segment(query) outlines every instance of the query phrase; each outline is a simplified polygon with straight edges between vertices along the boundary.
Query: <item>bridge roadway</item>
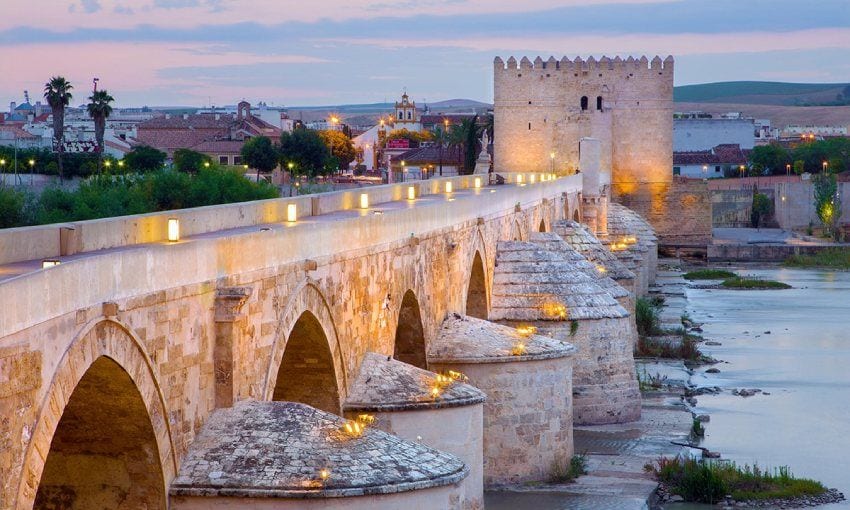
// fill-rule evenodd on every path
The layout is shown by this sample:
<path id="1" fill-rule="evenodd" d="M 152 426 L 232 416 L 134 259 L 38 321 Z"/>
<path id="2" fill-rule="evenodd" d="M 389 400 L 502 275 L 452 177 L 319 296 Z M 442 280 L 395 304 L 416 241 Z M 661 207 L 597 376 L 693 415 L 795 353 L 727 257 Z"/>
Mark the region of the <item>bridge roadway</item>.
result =
<path id="1" fill-rule="evenodd" d="M 99 494 L 81 494 L 89 488 L 121 485 L 115 478 L 134 481 L 120 490 L 152 507 L 159 506 L 192 440 L 213 410 L 245 399 L 298 401 L 338 413 L 366 351 L 393 354 L 401 342 L 422 354 L 448 313 L 488 309 L 497 241 L 527 238 L 530 231 L 548 230 L 552 222 L 577 215 L 582 181 L 579 175 L 541 182 L 472 188 L 472 176 L 417 182 L 417 200 L 405 201 L 407 183 L 294 198 L 76 223 L 78 253 L 62 257 L 60 266 L 41 270 L 41 260 L 18 261 L 13 253 L 34 253 L 49 259 L 58 249 L 59 225 L 0 231 L 0 508 L 31 508 L 36 500 L 46 503 L 74 488 L 94 506 L 109 507 Z M 176 243 L 163 242 L 167 217 L 179 217 L 186 236 Z M 301 216 L 295 223 L 282 222 L 287 203 L 297 203 Z M 84 468 L 91 454 L 110 459 L 101 469 Z M 360 192 L 370 194 L 369 210 L 356 208 Z M 453 193 L 443 192 L 446 181 L 454 183 Z"/>

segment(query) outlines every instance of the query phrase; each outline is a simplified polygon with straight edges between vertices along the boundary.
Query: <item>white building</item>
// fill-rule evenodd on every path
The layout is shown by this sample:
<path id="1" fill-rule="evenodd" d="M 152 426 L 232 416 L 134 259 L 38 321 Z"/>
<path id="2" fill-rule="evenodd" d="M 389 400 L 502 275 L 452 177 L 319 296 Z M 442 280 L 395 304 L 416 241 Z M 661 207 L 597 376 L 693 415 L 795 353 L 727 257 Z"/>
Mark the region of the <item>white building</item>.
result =
<path id="1" fill-rule="evenodd" d="M 753 118 L 674 118 L 673 129 L 673 152 L 707 151 L 719 145 L 730 144 L 737 144 L 743 149 L 752 149 L 755 144 L 756 125 Z"/>

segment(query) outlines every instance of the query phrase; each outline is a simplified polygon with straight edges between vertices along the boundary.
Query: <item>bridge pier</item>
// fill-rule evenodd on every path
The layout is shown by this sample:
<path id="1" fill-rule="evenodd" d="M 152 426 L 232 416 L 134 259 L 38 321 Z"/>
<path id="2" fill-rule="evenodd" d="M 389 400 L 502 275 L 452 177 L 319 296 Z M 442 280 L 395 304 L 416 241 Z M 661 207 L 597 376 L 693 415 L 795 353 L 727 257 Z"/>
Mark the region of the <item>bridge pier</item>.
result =
<path id="1" fill-rule="evenodd" d="M 215 344 L 213 350 L 213 364 L 215 383 L 215 408 L 231 407 L 237 396 L 234 390 L 234 361 L 239 355 L 237 351 L 243 343 L 242 335 L 247 321 L 247 315 L 242 309 L 252 292 L 251 287 L 233 287 L 220 289 L 216 296 L 214 317 L 215 325 Z"/>
<path id="2" fill-rule="evenodd" d="M 409 441 L 425 444 L 438 450 L 452 454 L 464 461 L 469 468 L 469 475 L 462 483 L 463 508 L 483 508 L 482 408 L 486 395 L 477 388 L 458 380 L 438 382 L 436 374 L 373 352 L 365 354 L 358 376 L 343 406 L 344 415 L 350 419 L 357 419 L 358 415 L 368 413 L 376 417 L 374 427 Z"/>
<path id="3" fill-rule="evenodd" d="M 484 485 L 490 487 L 520 482 L 548 480 L 554 463 L 569 461 L 573 453 L 572 386 L 572 359 L 575 347 L 542 336 L 521 334 L 517 330 L 479 319 L 454 315 L 445 320 L 438 335 L 429 348 L 429 365 L 436 371 L 459 371 L 468 377 L 470 382 L 488 394 L 484 409 Z"/>
<path id="4" fill-rule="evenodd" d="M 577 424 L 623 423 L 640 418 L 640 396 L 635 375 L 632 347 L 634 342 L 630 315 L 612 296 L 561 254 L 529 242 L 499 242 L 497 246 L 497 265 L 493 287 L 493 307 L 490 314 L 491 320 L 514 327 L 531 325 L 543 334 L 578 347 L 573 370 L 573 420 Z"/>

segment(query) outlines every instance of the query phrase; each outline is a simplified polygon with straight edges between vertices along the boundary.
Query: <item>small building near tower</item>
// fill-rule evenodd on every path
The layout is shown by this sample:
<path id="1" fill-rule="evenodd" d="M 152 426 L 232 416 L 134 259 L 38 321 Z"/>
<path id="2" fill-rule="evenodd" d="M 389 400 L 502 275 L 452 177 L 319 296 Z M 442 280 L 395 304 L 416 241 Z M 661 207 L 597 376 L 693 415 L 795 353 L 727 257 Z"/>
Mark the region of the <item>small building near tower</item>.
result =
<path id="1" fill-rule="evenodd" d="M 415 102 L 410 100 L 408 95 L 405 90 L 400 101 L 395 103 L 394 114 L 395 118 L 394 129 L 406 129 L 409 131 L 421 131 L 422 128 Z"/>

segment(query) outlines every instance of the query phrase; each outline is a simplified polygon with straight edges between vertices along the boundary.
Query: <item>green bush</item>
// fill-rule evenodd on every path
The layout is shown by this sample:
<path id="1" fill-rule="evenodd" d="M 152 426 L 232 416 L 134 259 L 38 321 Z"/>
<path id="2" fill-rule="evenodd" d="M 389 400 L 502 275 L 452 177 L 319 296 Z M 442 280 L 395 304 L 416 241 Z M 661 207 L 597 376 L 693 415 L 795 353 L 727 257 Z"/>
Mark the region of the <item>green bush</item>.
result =
<path id="1" fill-rule="evenodd" d="M 10 188 L 0 187 L 0 228 L 6 228 L 18 226 L 24 224 L 24 215 L 25 197 L 24 193 L 15 190 Z"/>
<path id="2" fill-rule="evenodd" d="M 788 267 L 807 268 L 821 268 L 844 269 L 850 269 L 850 249 L 844 248 L 830 248 L 818 252 L 812 255 L 793 255 L 785 260 L 784 265 Z"/>
<path id="3" fill-rule="evenodd" d="M 659 330 L 660 320 L 660 315 L 658 307 L 653 305 L 651 301 L 645 298 L 638 298 L 635 303 L 635 319 L 639 336 L 648 336 L 656 334 Z"/>
<path id="4" fill-rule="evenodd" d="M 764 280 L 756 278 L 736 276 L 728 279 L 725 279 L 721 285 L 725 288 L 742 289 L 786 289 L 791 288 L 791 286 L 781 282 L 769 280 Z"/>
<path id="5" fill-rule="evenodd" d="M 568 461 L 565 457 L 558 458 L 553 462 L 549 480 L 552 483 L 568 483 L 573 481 L 582 475 L 587 474 L 587 460 L 586 455 L 576 454 L 571 457 Z"/>
<path id="6" fill-rule="evenodd" d="M 723 279 L 735 277 L 735 273 L 729 271 L 716 269 L 704 269 L 689 272 L 684 274 L 683 277 L 688 280 Z"/>
<path id="7" fill-rule="evenodd" d="M 0 190 L 0 228 L 4 228 L 29 224 L 43 224 L 76 221 L 208 205 L 274 198 L 278 196 L 277 188 L 265 183 L 253 183 L 237 172 L 212 167 L 199 172 L 196 176 L 165 170 L 145 174 L 105 175 L 94 176 L 81 183 L 78 189 L 72 191 L 52 186 L 44 190 L 38 199 L 28 200 L 26 195 L 10 190 Z"/>
<path id="8" fill-rule="evenodd" d="M 822 495 L 827 489 L 819 482 L 808 479 L 795 478 L 786 465 L 772 470 L 746 465 L 741 467 L 732 462 L 712 461 L 678 457 L 673 458 L 661 457 L 655 463 L 646 465 L 645 469 L 656 476 L 658 480 L 668 486 L 672 493 L 679 495 L 686 501 L 714 504 L 723 499 L 726 494 L 731 494 L 734 499 L 739 501 L 767 499 L 776 499 Z"/>

